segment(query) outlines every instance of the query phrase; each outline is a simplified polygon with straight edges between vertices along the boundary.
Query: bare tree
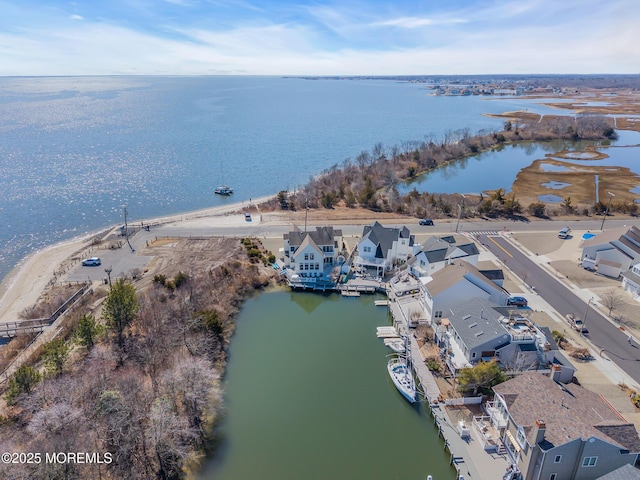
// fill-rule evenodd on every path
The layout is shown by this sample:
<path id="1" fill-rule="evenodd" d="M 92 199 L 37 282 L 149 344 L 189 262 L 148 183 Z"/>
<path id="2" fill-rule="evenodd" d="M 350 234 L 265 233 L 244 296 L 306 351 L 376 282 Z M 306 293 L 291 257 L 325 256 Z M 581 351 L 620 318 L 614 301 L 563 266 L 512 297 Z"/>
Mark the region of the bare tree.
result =
<path id="1" fill-rule="evenodd" d="M 601 297 L 602 303 L 608 310 L 608 315 L 611 316 L 612 312 L 620 307 L 623 303 L 623 296 L 620 292 L 613 288 L 604 292 L 604 293 Z"/>

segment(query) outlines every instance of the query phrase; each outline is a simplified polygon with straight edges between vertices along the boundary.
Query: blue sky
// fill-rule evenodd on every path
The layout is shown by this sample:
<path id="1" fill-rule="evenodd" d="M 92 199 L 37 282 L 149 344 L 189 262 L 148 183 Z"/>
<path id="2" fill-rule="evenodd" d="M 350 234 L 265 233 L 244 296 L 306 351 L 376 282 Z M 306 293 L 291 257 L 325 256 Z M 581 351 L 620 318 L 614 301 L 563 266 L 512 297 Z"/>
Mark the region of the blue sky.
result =
<path id="1" fill-rule="evenodd" d="M 299 0 L 80 0 L 71 2 L 50 0 L 0 0 L 0 75 L 191 74 L 342 75 L 386 75 L 520 73 L 640 73 L 640 2 L 636 0 L 389 0 Z"/>

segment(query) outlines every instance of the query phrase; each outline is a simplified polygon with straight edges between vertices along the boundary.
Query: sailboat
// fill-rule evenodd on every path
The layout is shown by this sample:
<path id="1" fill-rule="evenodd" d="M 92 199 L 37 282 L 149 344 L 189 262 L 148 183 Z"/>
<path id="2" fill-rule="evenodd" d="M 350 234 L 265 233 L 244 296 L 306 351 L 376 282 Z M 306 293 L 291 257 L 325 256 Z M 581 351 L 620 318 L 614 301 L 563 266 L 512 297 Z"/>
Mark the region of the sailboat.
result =
<path id="1" fill-rule="evenodd" d="M 215 188 L 214 192 L 217 194 L 225 196 L 230 196 L 233 192 L 233 188 L 225 184 L 224 184 Z M 221 172 L 222 170 L 222 164 L 221 166 Z"/>
<path id="2" fill-rule="evenodd" d="M 411 357 L 410 346 L 408 342 L 408 338 L 405 335 L 404 339 L 405 345 L 405 353 L 399 355 L 388 362 L 388 372 L 394 384 L 399 391 L 410 403 L 414 403 L 416 400 L 416 386 L 411 363 Z"/>

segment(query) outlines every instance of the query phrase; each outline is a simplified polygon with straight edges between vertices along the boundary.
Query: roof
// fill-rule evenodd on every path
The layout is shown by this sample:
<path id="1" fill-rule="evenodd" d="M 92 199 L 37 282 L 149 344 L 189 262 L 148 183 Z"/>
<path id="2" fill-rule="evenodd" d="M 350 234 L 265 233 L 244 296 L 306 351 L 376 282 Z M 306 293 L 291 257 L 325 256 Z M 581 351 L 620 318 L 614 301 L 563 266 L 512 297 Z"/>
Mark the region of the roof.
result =
<path id="1" fill-rule="evenodd" d="M 510 416 L 516 424 L 524 429 L 530 444 L 533 440 L 532 435 L 535 422 L 539 420 L 546 424 L 545 441 L 541 448 L 559 446 L 580 438 L 584 440 L 595 437 L 635 453 L 640 452 L 640 438 L 632 423 L 628 422 L 600 395 L 573 384 L 561 385 L 544 375 L 530 372 L 526 372 L 492 388 L 505 399 Z"/>
<path id="2" fill-rule="evenodd" d="M 471 277 L 480 282 L 473 284 L 480 284 L 482 289 L 488 292 L 493 291 L 507 292 L 503 288 L 499 286 L 486 277 L 474 266 L 467 262 L 461 261 L 457 261 L 434 273 L 430 282 L 426 284 L 426 288 L 432 296 L 436 295 L 446 290 L 464 279 L 468 281 Z"/>
<path id="3" fill-rule="evenodd" d="M 509 334 L 499 320 L 504 317 L 493 308 L 497 306 L 495 303 L 478 298 L 473 298 L 465 302 L 454 306 L 450 308 L 450 315 L 447 316 L 452 327 L 457 333 L 463 343 L 470 349 L 486 343 L 492 339 L 503 337 L 503 335 L 508 342 Z"/>
<path id="4" fill-rule="evenodd" d="M 310 246 L 318 252 L 320 256 L 321 259 L 323 255 L 323 252 L 313 240 L 311 236 L 312 235 L 306 235 L 299 247 L 294 254 L 294 256 L 296 256 L 300 253 L 301 254 L 307 246 Z"/>
<path id="5" fill-rule="evenodd" d="M 489 279 L 493 281 L 498 280 L 504 280 L 504 274 L 503 270 L 499 269 L 494 269 L 496 270 L 480 270 L 480 273 Z"/>
<path id="6" fill-rule="evenodd" d="M 469 243 L 467 244 L 461 245 L 457 245 L 457 248 L 461 250 L 470 256 L 472 255 L 476 255 L 480 254 L 475 243 Z"/>
<path id="7" fill-rule="evenodd" d="M 334 240 L 336 236 L 342 236 L 342 231 L 339 229 L 335 229 L 330 226 L 325 226 L 323 227 L 316 227 L 316 231 L 302 232 L 298 229 L 292 231 L 284 235 L 284 239 L 289 239 L 289 246 L 294 246 L 301 245 L 306 236 L 310 236 L 317 245 L 334 245 Z"/>
<path id="8" fill-rule="evenodd" d="M 610 260 L 605 259 L 601 259 L 599 262 L 600 265 L 604 265 L 619 268 L 623 267 L 622 266 L 619 262 L 615 262 Z"/>
<path id="9" fill-rule="evenodd" d="M 630 464 L 626 464 L 621 467 L 615 470 L 597 478 L 596 480 L 640 480 L 640 470 L 632 465 Z"/>
<path id="10" fill-rule="evenodd" d="M 409 239 L 409 246 L 413 245 L 414 237 L 410 233 L 409 229 L 405 226 L 401 228 L 384 227 L 377 221 L 372 225 L 368 225 L 363 228 L 362 240 L 367 239 L 377 246 L 375 256 L 382 259 L 391 248 L 394 242 L 401 238 Z"/>
<path id="11" fill-rule="evenodd" d="M 620 241 L 625 237 L 632 243 L 637 244 L 633 249 L 640 252 L 640 229 L 635 226 L 628 227 L 627 225 L 619 228 L 613 229 L 600 233 L 589 239 L 582 241 L 581 248 L 591 247 L 610 243 L 617 240 Z"/>

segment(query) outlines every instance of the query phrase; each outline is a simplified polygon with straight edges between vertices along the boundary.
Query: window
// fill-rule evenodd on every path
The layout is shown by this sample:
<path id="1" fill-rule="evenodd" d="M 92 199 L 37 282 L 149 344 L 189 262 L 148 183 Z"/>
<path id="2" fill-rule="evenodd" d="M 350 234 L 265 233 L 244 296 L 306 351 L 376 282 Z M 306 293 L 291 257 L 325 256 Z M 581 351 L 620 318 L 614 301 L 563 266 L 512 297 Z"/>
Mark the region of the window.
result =
<path id="1" fill-rule="evenodd" d="M 522 427 L 519 427 L 518 429 L 517 436 L 517 440 L 521 447 L 524 447 L 526 442 L 526 438 L 524 430 Z"/>
<path id="2" fill-rule="evenodd" d="M 560 455 L 556 455 L 554 461 L 554 463 L 560 463 L 561 461 L 562 456 Z"/>
<path id="3" fill-rule="evenodd" d="M 556 480 L 556 475 L 557 475 L 556 473 L 552 473 L 549 478 L 549 480 Z"/>
<path id="4" fill-rule="evenodd" d="M 309 254 L 305 254 L 304 256 L 304 260 L 309 260 Z"/>
<path id="5" fill-rule="evenodd" d="M 368 253 L 372 252 L 371 251 L 371 247 L 367 246 L 364 246 L 363 248 L 363 252 Z"/>
<path id="6" fill-rule="evenodd" d="M 442 318 L 442 311 L 436 311 L 434 317 L 437 318 Z"/>
<path id="7" fill-rule="evenodd" d="M 583 460 L 582 466 L 585 467 L 593 467 L 596 465 L 598 457 L 594 456 L 592 457 L 585 457 Z"/>
<path id="8" fill-rule="evenodd" d="M 476 352 L 473 352 L 472 354 L 472 358 L 475 358 L 476 356 Z"/>
<path id="9" fill-rule="evenodd" d="M 309 258 L 310 260 L 314 260 L 314 255 L 312 252 L 310 255 L 309 253 Z"/>

